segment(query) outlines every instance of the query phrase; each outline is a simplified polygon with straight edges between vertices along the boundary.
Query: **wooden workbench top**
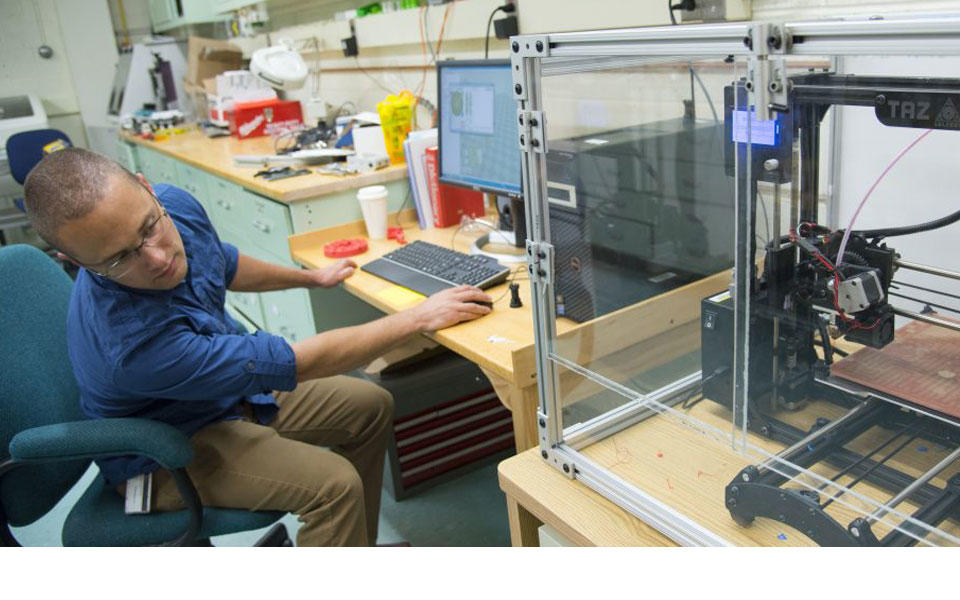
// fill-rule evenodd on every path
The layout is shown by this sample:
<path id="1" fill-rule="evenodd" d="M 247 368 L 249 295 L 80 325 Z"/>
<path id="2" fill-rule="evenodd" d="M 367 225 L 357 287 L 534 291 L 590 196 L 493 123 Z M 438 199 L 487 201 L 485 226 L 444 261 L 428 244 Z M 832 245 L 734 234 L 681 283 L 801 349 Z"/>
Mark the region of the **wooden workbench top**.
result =
<path id="1" fill-rule="evenodd" d="M 175 135 L 164 141 L 152 141 L 129 135 L 121 134 L 125 140 L 151 149 L 240 185 L 249 190 L 283 203 L 293 203 L 341 191 L 403 179 L 408 175 L 406 165 L 392 165 L 384 169 L 365 174 L 341 177 L 325 175 L 315 173 L 272 182 L 253 177 L 255 173 L 263 168 L 255 166 L 235 167 L 233 160 L 234 155 L 274 154 L 273 141 L 270 137 L 260 137 L 241 141 L 232 136 L 216 138 L 208 138 L 196 128 L 186 133 Z"/>
<path id="2" fill-rule="evenodd" d="M 520 295 L 525 306 L 511 309 L 507 283 L 485 290 L 495 300 L 493 313 L 479 319 L 442 330 L 431 335 L 433 339 L 489 371 L 521 387 L 534 384 L 536 375 L 533 347 L 533 323 L 528 281 L 525 272 L 525 262 L 513 267 L 519 274 L 513 277 L 520 286 Z M 392 313 L 411 307 L 423 299 L 421 295 L 408 291 L 374 275 L 359 270 L 342 283 L 347 291 L 385 312 Z M 290 238 L 291 255 L 295 261 L 309 267 L 321 267 L 333 261 L 323 255 L 323 244 L 342 238 L 365 237 L 365 228 L 361 220 L 346 225 L 295 235 Z M 458 232 L 455 228 L 421 230 L 415 224 L 404 229 L 407 241 L 421 240 L 445 247 L 452 247 L 462 252 L 469 252 L 469 245 L 483 232 L 473 233 Z M 369 241 L 369 251 L 352 258 L 361 266 L 399 247 L 394 240 Z M 400 219 L 405 225 L 415 221 L 413 211 L 407 211 Z M 560 332 L 572 328 L 575 324 L 562 318 L 558 324 Z"/>
<path id="3" fill-rule="evenodd" d="M 562 318 L 556 319 L 556 351 L 584 365 L 604 357 L 613 356 L 640 343 L 699 319 L 699 300 L 723 288 L 729 280 L 729 271 L 725 271 L 581 324 Z M 510 280 L 518 284 L 523 307 L 511 309 L 507 282 L 485 290 L 494 300 L 494 312 L 479 319 L 436 332 L 430 337 L 519 389 L 536 384 L 536 366 L 530 288 L 525 262 L 515 266 Z M 368 273 L 359 270 L 343 283 L 346 290 L 386 313 L 393 313 L 417 304 L 423 297 Z M 344 225 L 295 235 L 289 238 L 291 255 L 298 263 L 315 268 L 333 262 L 323 255 L 323 245 L 333 240 L 366 236 L 362 220 Z M 472 241 L 485 232 L 465 233 L 456 228 L 420 230 L 415 224 L 404 229 L 408 241 L 421 240 L 468 253 Z M 368 251 L 352 258 L 361 266 L 399 247 L 394 240 L 370 241 Z M 685 347 L 696 347 L 699 343 L 699 328 L 693 328 L 693 337 L 678 338 Z M 415 221 L 412 210 L 400 218 L 405 225 Z M 657 352 L 664 353 L 662 345 Z"/>
<path id="4" fill-rule="evenodd" d="M 724 489 L 744 467 L 762 462 L 764 454 L 732 448 L 721 434 L 731 431 L 730 412 L 707 399 L 672 416 L 655 416 L 582 449 L 581 453 L 611 474 L 703 526 L 730 544 L 749 546 L 803 546 L 816 545 L 809 537 L 785 524 L 759 517 L 747 528 L 735 523 L 724 503 Z M 578 481 L 571 480 L 541 459 L 537 448 L 501 462 L 498 469 L 501 489 L 528 511 L 578 545 L 618 546 L 623 545 L 670 545 L 675 543 Z M 948 449 L 918 440 L 890 459 L 888 465 L 916 477 L 947 456 Z M 805 430 L 820 416 L 839 418 L 844 409 L 824 401 L 815 401 L 799 412 L 779 414 L 784 421 Z M 826 510 L 842 524 L 847 524 L 870 506 L 848 493 Z M 876 425 L 848 445 L 850 449 L 863 454 L 890 437 L 890 432 Z M 893 494 L 863 481 L 854 489 L 864 497 L 883 501 Z M 784 446 L 750 432 L 748 438 L 754 447 L 771 454 L 779 452 Z M 874 525 L 874 532 L 882 537 L 899 518 L 892 517 Z M 812 470 L 827 478 L 835 477 L 837 469 L 821 462 Z M 960 534 L 960 524 L 950 519 L 938 526 L 951 536 Z M 960 466 L 953 465 L 932 481 L 940 488 Z M 690 416 L 706 426 L 699 429 L 680 422 Z M 909 514 L 918 507 L 909 500 L 899 507 Z M 822 490 L 824 499 L 837 490 Z M 847 483 L 852 476 L 845 476 L 839 483 Z M 799 488 L 795 481 L 784 487 Z"/>

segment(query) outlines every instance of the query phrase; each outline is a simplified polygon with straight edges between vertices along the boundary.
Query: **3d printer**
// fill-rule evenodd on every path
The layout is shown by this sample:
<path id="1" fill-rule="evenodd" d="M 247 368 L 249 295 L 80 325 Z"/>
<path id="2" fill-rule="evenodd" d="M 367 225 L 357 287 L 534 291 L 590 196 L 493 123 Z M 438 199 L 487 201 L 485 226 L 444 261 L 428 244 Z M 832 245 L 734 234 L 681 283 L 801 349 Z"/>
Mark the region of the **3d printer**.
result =
<path id="1" fill-rule="evenodd" d="M 912 76 L 883 74 L 883 60 L 873 63 L 874 74 L 849 73 L 837 57 L 960 55 L 960 20 L 893 19 L 856 21 L 732 24 L 519 36 L 512 45 L 526 196 L 540 394 L 538 437 L 542 458 L 682 544 L 768 543 L 772 522 L 784 528 L 774 542 L 794 531 L 821 545 L 960 545 L 960 323 L 941 314 L 952 308 L 927 299 L 923 311 L 907 310 L 891 300 L 916 290 L 957 300 L 960 296 L 931 283 L 904 278 L 906 271 L 960 281 L 960 273 L 911 261 L 900 242 L 960 222 L 960 210 L 930 221 L 870 229 L 856 227 L 856 219 L 874 188 L 930 131 L 960 130 L 960 78 L 923 76 L 923 61 Z M 673 95 L 694 97 L 681 87 L 686 72 L 698 72 L 703 96 L 723 98 L 721 156 L 661 143 L 623 148 L 638 176 L 650 160 L 715 164 L 720 157 L 731 185 L 690 186 L 689 203 L 723 203 L 728 189 L 735 218 L 735 270 L 703 278 L 567 328 L 557 323 L 557 294 L 565 284 L 563 207 L 556 204 L 552 160 L 571 138 L 592 143 L 608 131 L 606 106 L 623 131 L 675 119 Z M 842 226 L 821 181 L 837 159 L 837 145 L 861 132 L 823 124 L 841 110 L 870 111 L 876 129 L 911 132 L 914 139 L 896 155 Z M 593 162 L 571 163 L 584 198 L 614 184 L 613 177 L 589 179 Z M 656 189 L 647 197 L 620 183 L 615 190 L 627 205 L 665 196 Z M 712 511 L 729 512 L 731 529 L 715 530 L 699 519 Z M 673 268 L 692 273 L 708 264 L 687 254 Z M 642 254 L 644 236 L 625 236 L 625 253 Z M 592 402 L 604 408 L 575 417 L 569 407 Z M 611 298 L 609 290 L 587 280 L 594 298 Z M 704 219 L 706 232 L 722 230 L 719 219 Z M 723 478 L 722 487 L 712 488 L 712 477 Z"/>
<path id="2" fill-rule="evenodd" d="M 745 416 L 746 427 L 789 445 L 781 458 L 804 468 L 828 460 L 846 473 L 896 492 L 894 506 L 911 495 L 920 506 L 913 517 L 934 526 L 960 509 L 960 477 L 952 477 L 941 490 L 927 483 L 960 456 L 960 448 L 917 478 L 888 467 L 880 459 L 891 438 L 865 454 L 844 449 L 868 428 L 877 424 L 908 437 L 958 448 L 960 435 L 950 424 L 960 418 L 960 412 L 948 406 L 938 406 L 912 393 L 909 398 L 862 400 L 863 391 L 832 375 L 837 337 L 880 350 L 895 340 L 895 314 L 933 326 L 960 331 L 960 323 L 937 316 L 896 309 L 890 303 L 890 290 L 897 269 L 913 269 L 957 279 L 959 274 L 905 261 L 886 239 L 931 231 L 960 221 L 960 211 L 921 224 L 868 230 L 831 229 L 820 224 L 820 207 L 816 195 L 819 173 L 820 123 L 831 106 L 872 106 L 878 121 L 886 126 L 954 130 L 960 128 L 953 105 L 960 97 L 960 79 L 860 76 L 824 72 L 788 76 L 787 103 L 764 122 L 742 107 L 749 106 L 745 80 L 725 89 L 728 166 L 753 170 L 753 185 L 745 191 L 756 209 L 759 182 L 786 183 L 792 174 L 781 166 L 789 163 L 794 140 L 799 151 L 800 192 L 795 225 L 781 235 L 776 231 L 762 249 L 762 266 L 747 276 L 753 306 L 749 341 L 751 404 Z M 727 488 L 726 502 L 734 519 L 746 525 L 759 515 L 777 519 L 805 532 L 821 544 L 910 545 L 917 540 L 897 530 L 880 539 L 873 535 L 869 516 L 843 524 L 824 513 L 819 494 L 782 486 L 790 477 L 753 465 L 743 470 Z M 733 346 L 734 293 L 704 299 L 702 313 L 703 396 L 735 410 L 733 356 L 726 350 Z M 811 431 L 800 431 L 778 420 L 777 412 L 796 409 L 811 397 L 825 398 L 850 409 L 837 420 L 816 423 Z M 742 133 L 748 118 L 759 133 L 747 141 Z"/>

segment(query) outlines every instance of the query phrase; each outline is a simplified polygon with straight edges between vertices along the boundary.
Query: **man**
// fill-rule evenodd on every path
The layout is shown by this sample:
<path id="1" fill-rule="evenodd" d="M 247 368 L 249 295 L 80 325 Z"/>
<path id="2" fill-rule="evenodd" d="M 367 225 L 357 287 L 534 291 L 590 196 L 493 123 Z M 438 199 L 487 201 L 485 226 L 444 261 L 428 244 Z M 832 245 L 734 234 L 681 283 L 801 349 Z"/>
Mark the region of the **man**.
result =
<path id="1" fill-rule="evenodd" d="M 196 454 L 187 469 L 204 505 L 295 512 L 303 523 L 297 537 L 298 545 L 364 545 L 376 542 L 384 449 L 392 418 L 392 397 L 372 383 L 339 375 L 362 365 L 413 334 L 440 329 L 487 314 L 490 309 L 473 301 L 490 301 L 480 290 L 467 286 L 442 291 L 413 308 L 363 325 L 328 331 L 292 344 L 269 333 L 245 334 L 224 313 L 225 289 L 251 291 L 334 286 L 353 273 L 356 264 L 346 259 L 318 270 L 299 270 L 269 264 L 238 253 L 237 247 L 221 242 L 201 206 L 190 194 L 169 185 L 153 185 L 94 152 L 70 147 L 45 157 L 25 181 L 25 201 L 31 222 L 44 239 L 80 268 L 68 312 L 68 349 L 80 390 L 82 409 L 90 418 L 141 417 L 167 422 L 190 436 Z M 183 506 L 171 476 L 143 457 L 122 457 L 97 461 L 108 483 L 122 491 L 128 478 L 153 472 L 155 510 L 176 510 Z"/>

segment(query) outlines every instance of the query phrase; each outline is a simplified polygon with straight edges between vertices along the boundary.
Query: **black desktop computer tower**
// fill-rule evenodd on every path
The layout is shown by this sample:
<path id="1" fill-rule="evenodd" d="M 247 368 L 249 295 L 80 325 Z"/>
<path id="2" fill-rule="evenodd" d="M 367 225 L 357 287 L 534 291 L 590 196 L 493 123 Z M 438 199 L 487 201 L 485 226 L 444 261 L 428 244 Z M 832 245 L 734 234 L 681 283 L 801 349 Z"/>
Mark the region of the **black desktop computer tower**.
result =
<path id="1" fill-rule="evenodd" d="M 673 119 L 561 140 L 551 140 L 547 158 L 550 240 L 555 250 L 555 283 L 557 314 L 581 323 L 733 266 L 734 251 L 734 179 L 725 172 L 723 123 Z"/>

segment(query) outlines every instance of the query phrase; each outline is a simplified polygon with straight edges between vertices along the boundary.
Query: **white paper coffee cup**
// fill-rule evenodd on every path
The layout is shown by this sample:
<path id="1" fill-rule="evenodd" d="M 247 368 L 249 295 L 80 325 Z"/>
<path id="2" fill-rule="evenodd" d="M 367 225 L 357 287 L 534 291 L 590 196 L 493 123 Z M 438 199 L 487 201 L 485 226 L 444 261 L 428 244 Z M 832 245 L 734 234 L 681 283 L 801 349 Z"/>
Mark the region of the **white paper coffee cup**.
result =
<path id="1" fill-rule="evenodd" d="M 388 193 L 385 186 L 369 186 L 358 189 L 357 195 L 367 230 L 368 239 L 379 240 L 386 239 L 387 227 L 387 207 Z"/>

